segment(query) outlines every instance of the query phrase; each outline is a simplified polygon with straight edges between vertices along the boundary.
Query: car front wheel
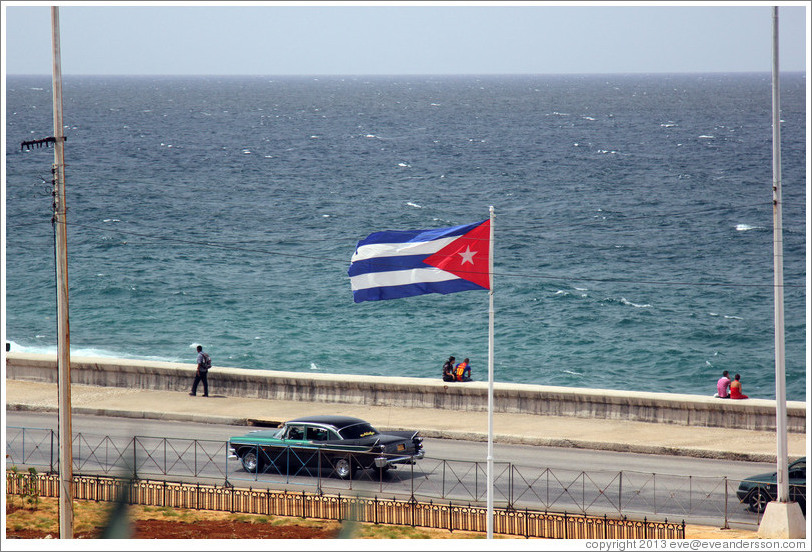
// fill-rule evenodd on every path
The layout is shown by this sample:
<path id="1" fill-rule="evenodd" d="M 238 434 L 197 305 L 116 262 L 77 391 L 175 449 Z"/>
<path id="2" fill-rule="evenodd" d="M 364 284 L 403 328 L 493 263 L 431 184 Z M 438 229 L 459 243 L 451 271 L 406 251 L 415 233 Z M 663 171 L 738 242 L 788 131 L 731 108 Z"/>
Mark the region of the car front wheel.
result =
<path id="1" fill-rule="evenodd" d="M 243 453 L 240 458 L 243 468 L 248 472 L 255 473 L 259 471 L 260 463 L 256 451 L 252 449 L 253 450 L 248 450 Z"/>
<path id="2" fill-rule="evenodd" d="M 336 460 L 335 465 L 335 472 L 338 477 L 342 479 L 350 479 L 354 476 L 355 467 L 352 463 L 349 457 L 341 457 Z"/>
<path id="3" fill-rule="evenodd" d="M 757 489 L 750 494 L 747 499 L 749 510 L 758 513 L 762 513 L 766 508 L 767 503 L 771 501 L 771 497 L 765 492 Z"/>

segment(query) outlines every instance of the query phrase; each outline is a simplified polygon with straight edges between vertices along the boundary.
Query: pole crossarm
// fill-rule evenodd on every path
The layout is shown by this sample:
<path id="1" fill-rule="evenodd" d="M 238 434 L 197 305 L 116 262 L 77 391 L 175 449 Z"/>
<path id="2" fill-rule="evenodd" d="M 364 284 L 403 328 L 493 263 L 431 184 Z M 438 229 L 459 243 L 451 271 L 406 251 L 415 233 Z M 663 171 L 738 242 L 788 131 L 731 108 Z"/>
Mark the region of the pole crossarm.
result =
<path id="1" fill-rule="evenodd" d="M 49 148 L 51 144 L 55 145 L 58 140 L 64 142 L 68 141 L 66 136 L 61 136 L 58 138 L 51 136 L 45 138 L 21 142 L 21 151 L 28 150 L 35 148 L 39 149 L 43 147 Z"/>

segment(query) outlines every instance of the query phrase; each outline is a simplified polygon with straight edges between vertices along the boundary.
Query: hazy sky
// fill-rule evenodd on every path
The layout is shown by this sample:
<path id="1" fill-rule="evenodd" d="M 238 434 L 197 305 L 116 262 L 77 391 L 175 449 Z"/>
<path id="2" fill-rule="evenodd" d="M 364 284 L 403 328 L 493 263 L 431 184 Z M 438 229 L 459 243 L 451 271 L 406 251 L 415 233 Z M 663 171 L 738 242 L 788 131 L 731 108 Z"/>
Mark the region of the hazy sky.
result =
<path id="1" fill-rule="evenodd" d="M 248 74 L 271 75 L 300 74 L 457 74 L 710 72 L 771 71 L 772 4 L 779 4 L 781 71 L 805 71 L 809 14 L 808 2 L 731 2 L 715 3 L 683 2 L 665 6 L 634 2 L 627 6 L 598 3 L 490 2 L 378 2 L 300 2 L 296 5 L 255 2 L 217 6 L 176 5 L 114 2 L 68 3 L 60 7 L 62 74 Z M 3 2 L 4 71 L 8 74 L 51 74 L 50 2 Z"/>

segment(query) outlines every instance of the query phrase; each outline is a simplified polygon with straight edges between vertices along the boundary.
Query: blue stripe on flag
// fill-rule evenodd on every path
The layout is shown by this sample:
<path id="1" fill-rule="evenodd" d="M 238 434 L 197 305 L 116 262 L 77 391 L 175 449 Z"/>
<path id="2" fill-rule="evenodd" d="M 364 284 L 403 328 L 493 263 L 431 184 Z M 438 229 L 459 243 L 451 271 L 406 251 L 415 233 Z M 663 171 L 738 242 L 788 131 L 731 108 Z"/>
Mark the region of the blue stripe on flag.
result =
<path id="1" fill-rule="evenodd" d="M 440 282 L 420 283 L 396 286 L 377 287 L 357 290 L 353 291 L 354 302 L 358 303 L 366 301 L 382 300 L 404 298 L 419 295 L 433 293 L 447 294 L 470 290 L 483 290 L 484 288 L 472 282 L 462 279 L 454 279 Z"/>
<path id="2" fill-rule="evenodd" d="M 476 223 L 445 228 L 422 230 L 392 231 L 388 230 L 373 233 L 357 243 L 357 247 L 370 244 L 381 243 L 404 243 L 429 241 L 446 237 L 461 236 L 480 224 L 485 221 L 481 221 Z"/>

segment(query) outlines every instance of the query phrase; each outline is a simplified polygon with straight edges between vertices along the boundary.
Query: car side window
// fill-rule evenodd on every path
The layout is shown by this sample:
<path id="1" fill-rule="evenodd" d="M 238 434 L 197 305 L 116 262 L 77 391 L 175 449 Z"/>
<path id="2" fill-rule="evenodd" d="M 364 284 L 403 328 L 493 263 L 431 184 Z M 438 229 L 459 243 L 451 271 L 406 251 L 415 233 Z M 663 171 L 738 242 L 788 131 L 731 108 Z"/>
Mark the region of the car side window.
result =
<path id="1" fill-rule="evenodd" d="M 306 427 L 306 440 L 311 441 L 325 441 L 329 439 L 329 432 L 326 428 L 314 427 Z"/>
<path id="2" fill-rule="evenodd" d="M 289 440 L 304 440 L 305 436 L 304 426 L 298 426 L 294 425 L 288 427 L 286 439 Z"/>

